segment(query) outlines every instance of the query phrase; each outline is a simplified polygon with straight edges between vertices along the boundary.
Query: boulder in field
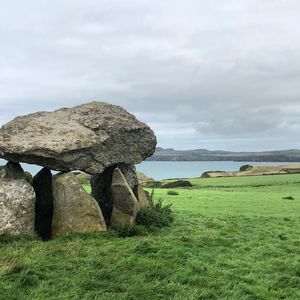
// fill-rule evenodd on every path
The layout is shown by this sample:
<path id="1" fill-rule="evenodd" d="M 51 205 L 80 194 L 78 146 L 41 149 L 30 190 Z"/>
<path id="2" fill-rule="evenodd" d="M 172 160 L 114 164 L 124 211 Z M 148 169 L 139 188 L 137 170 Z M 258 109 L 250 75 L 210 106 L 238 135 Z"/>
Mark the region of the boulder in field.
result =
<path id="1" fill-rule="evenodd" d="M 137 120 L 134 115 L 129 113 L 121 107 L 101 102 L 92 102 L 71 108 L 62 108 L 52 112 L 39 112 L 19 117 L 2 126 L 0 130 L 0 157 L 16 162 L 23 162 L 40 165 L 48 168 L 61 171 L 80 170 L 90 174 L 102 173 L 108 167 L 122 163 L 129 164 L 138 164 L 155 152 L 156 139 L 152 130 L 144 123 Z"/>
<path id="2" fill-rule="evenodd" d="M 249 171 L 249 170 L 253 169 L 253 166 L 248 164 L 246 165 L 244 165 L 240 167 L 239 172 Z"/>
<path id="3" fill-rule="evenodd" d="M 34 191 L 32 187 L 26 180 L 22 179 L 17 180 L 5 179 L 7 180 L 0 179 L 0 234 L 9 234 L 30 233 L 34 233 L 34 225 L 35 213 L 34 209 L 35 201 L 35 195 Z"/>
<path id="4" fill-rule="evenodd" d="M 137 199 L 128 183 L 119 168 L 115 168 L 113 173 L 112 180 L 111 191 L 113 206 L 111 218 L 110 222 L 112 227 L 121 227 L 134 225 L 136 217 L 139 207 Z"/>
<path id="5" fill-rule="evenodd" d="M 80 183 L 76 178 L 74 174 L 70 172 L 65 173 L 60 173 L 52 177 L 53 203 L 52 235 L 53 237 L 73 232 L 83 232 L 106 231 L 106 225 L 100 208 L 95 199 L 85 192 Z"/>

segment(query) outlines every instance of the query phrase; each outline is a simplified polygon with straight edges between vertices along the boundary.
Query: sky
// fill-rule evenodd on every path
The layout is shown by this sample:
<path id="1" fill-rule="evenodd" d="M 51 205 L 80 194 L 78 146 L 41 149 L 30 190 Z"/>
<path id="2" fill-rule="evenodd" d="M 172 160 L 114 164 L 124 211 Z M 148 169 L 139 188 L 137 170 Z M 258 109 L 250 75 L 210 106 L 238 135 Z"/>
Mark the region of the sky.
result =
<path id="1" fill-rule="evenodd" d="M 42 110 L 52 110 L 62 107 L 69 107 L 96 100 L 120 105 L 151 126 L 158 139 L 158 146 L 179 149 L 194 149 L 199 148 L 244 151 L 252 151 L 300 148 L 300 38 L 300 0 L 294 0 L 164 0 L 52 0 L 0 1 L 0 126 L 16 116 Z"/>

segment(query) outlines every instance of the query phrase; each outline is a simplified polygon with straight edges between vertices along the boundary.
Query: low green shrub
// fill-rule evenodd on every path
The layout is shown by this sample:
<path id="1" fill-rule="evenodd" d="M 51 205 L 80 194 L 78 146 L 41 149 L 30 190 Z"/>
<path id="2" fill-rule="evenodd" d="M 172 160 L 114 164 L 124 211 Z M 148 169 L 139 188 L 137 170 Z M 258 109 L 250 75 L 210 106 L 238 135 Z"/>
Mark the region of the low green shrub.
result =
<path id="1" fill-rule="evenodd" d="M 122 237 L 142 236 L 150 234 L 156 232 L 160 228 L 166 226 L 170 226 L 174 219 L 172 210 L 171 208 L 172 204 L 167 205 L 163 205 L 163 200 L 161 199 L 155 203 L 153 199 L 154 193 L 154 188 L 151 192 L 148 196 L 150 205 L 151 206 L 142 208 L 138 211 L 136 219 L 136 225 L 134 226 L 112 227 L 110 232 L 113 236 Z"/>
<path id="2" fill-rule="evenodd" d="M 178 192 L 173 190 L 170 190 L 166 193 L 169 195 L 174 195 L 175 196 L 180 194 Z"/>
<path id="3" fill-rule="evenodd" d="M 160 200 L 149 207 L 140 209 L 140 210 L 137 215 L 136 220 L 136 224 L 138 225 L 142 225 L 147 227 L 152 226 L 159 227 L 170 226 L 174 219 L 172 210 L 171 208 L 172 204 L 166 205 L 164 207 L 163 202 L 161 198 Z"/>

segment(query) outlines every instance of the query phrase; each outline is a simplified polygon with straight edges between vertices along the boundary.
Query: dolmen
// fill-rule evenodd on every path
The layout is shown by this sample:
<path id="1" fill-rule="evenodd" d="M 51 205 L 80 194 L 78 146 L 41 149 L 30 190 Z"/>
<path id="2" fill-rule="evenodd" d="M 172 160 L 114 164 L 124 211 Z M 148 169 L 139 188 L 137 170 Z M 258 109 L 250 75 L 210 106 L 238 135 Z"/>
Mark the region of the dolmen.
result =
<path id="1" fill-rule="evenodd" d="M 156 138 L 152 130 L 144 123 L 121 107 L 101 102 L 92 102 L 71 108 L 62 108 L 52 112 L 40 112 L 18 117 L 1 127 L 0 132 L 0 157 L 8 161 L 6 165 L 0 168 L 0 234 L 37 233 L 44 241 L 60 235 L 76 232 L 83 232 L 104 231 L 111 227 L 121 227 L 134 225 L 136 216 L 140 208 L 149 206 L 149 201 L 138 181 L 134 164 L 140 163 L 155 152 Z M 73 171 L 81 171 L 91 175 L 91 195 L 86 192 L 76 177 Z M 21 162 L 43 166 L 40 172 L 35 175 L 32 180 L 28 180 L 20 164 Z M 50 170 L 58 171 L 54 176 Z"/>

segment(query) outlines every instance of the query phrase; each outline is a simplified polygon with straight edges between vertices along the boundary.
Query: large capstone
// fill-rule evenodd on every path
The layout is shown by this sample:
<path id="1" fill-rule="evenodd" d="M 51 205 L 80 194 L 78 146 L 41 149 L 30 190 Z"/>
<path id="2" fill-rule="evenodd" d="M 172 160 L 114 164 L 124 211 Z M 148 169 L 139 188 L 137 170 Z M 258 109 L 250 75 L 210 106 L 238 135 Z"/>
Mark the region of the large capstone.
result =
<path id="1" fill-rule="evenodd" d="M 115 227 L 119 227 L 130 226 L 134 225 L 136 217 L 139 207 L 138 202 L 131 188 L 119 168 L 116 168 L 113 173 L 111 190 L 113 206 L 111 218 L 111 226 Z"/>
<path id="2" fill-rule="evenodd" d="M 48 168 L 62 171 L 81 170 L 90 174 L 102 173 L 106 168 L 120 163 L 137 164 L 153 154 L 156 144 L 156 139 L 154 133 L 146 124 L 139 121 L 121 107 L 100 102 L 93 102 L 71 108 L 64 108 L 51 112 L 40 112 L 18 117 L 0 128 L 0 157 L 16 162 L 23 162 L 40 165 Z"/>
<path id="3" fill-rule="evenodd" d="M 34 177 L 32 181 L 32 185 L 34 189 L 36 194 L 35 211 L 35 230 L 43 240 L 47 240 L 51 238 L 52 233 L 52 229 L 53 203 L 52 180 L 52 175 L 50 169 L 44 168 L 38 172 Z"/>
<path id="4" fill-rule="evenodd" d="M 52 236 L 56 236 L 73 232 L 81 232 L 106 231 L 106 225 L 100 208 L 95 199 L 85 192 L 80 183 L 74 174 L 70 172 L 65 173 L 60 173 L 52 177 L 53 201 L 53 205 Z"/>
<path id="5" fill-rule="evenodd" d="M 15 180 L 9 179 L 4 180 L 0 178 L 0 234 L 9 234 L 30 233 L 34 233 L 34 222 L 35 214 L 34 210 L 35 200 L 35 194 L 33 189 L 31 185 L 24 179 Z"/>

